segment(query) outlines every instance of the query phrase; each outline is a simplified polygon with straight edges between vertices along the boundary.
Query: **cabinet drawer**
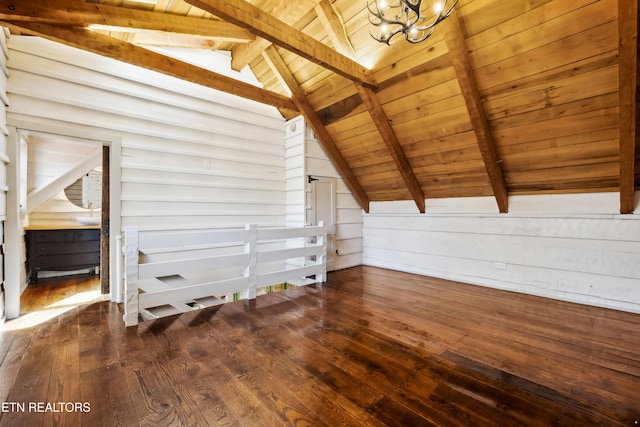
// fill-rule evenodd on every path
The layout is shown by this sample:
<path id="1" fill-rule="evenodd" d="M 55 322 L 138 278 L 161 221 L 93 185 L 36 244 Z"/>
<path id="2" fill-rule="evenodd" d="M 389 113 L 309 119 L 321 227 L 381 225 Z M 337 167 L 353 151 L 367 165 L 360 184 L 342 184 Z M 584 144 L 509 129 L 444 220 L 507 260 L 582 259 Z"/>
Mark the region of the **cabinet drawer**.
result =
<path id="1" fill-rule="evenodd" d="M 85 241 L 91 241 L 100 240 L 100 229 L 88 229 L 86 230 L 63 230 L 39 231 L 35 233 L 35 241 L 39 243 L 46 242 L 62 242 Z"/>
<path id="2" fill-rule="evenodd" d="M 59 269 L 68 270 L 74 267 L 82 268 L 84 266 L 92 266 L 100 264 L 100 254 L 98 253 L 65 254 L 39 256 L 36 258 L 34 267 L 38 269 L 50 269 L 54 270 Z"/>
<path id="3" fill-rule="evenodd" d="M 35 241 L 39 243 L 40 242 L 72 242 L 74 237 L 74 230 L 52 230 L 50 231 L 40 231 L 35 233 Z"/>
<path id="4" fill-rule="evenodd" d="M 46 255 L 73 254 L 88 252 L 100 252 L 100 247 L 99 242 L 95 241 L 77 241 L 71 245 L 65 242 L 48 242 L 36 243 L 34 253 L 35 256 Z"/>
<path id="5" fill-rule="evenodd" d="M 78 230 L 74 231 L 74 241 L 78 242 L 79 241 L 100 241 L 100 229 L 88 229 L 86 230 Z"/>

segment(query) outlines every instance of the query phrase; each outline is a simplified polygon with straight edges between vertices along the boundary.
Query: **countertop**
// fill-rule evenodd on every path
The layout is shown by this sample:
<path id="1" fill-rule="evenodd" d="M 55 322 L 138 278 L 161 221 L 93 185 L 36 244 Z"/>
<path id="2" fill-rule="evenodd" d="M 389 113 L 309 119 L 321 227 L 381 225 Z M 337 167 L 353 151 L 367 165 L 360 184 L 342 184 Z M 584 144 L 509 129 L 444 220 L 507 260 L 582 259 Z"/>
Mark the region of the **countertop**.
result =
<path id="1" fill-rule="evenodd" d="M 89 225 L 75 224 L 71 223 L 69 224 L 62 224 L 40 225 L 28 226 L 24 228 L 25 231 L 34 230 L 65 230 L 88 229 L 100 229 L 100 225 Z"/>

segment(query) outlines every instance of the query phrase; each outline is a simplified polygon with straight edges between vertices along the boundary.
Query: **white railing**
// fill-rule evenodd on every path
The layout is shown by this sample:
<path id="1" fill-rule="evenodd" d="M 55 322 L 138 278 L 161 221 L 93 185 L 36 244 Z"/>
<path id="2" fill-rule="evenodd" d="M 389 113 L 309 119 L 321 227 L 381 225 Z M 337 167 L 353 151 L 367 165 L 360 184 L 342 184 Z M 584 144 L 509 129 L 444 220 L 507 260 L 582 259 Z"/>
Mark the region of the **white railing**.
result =
<path id="1" fill-rule="evenodd" d="M 157 318 L 221 304 L 236 299 L 252 299 L 256 297 L 256 289 L 284 283 L 300 286 L 326 281 L 326 230 L 322 225 L 302 228 L 263 228 L 248 224 L 245 229 L 224 229 L 189 231 L 140 231 L 135 227 L 126 227 L 124 238 L 125 324 L 129 326 L 136 325 L 140 316 L 144 320 Z"/>

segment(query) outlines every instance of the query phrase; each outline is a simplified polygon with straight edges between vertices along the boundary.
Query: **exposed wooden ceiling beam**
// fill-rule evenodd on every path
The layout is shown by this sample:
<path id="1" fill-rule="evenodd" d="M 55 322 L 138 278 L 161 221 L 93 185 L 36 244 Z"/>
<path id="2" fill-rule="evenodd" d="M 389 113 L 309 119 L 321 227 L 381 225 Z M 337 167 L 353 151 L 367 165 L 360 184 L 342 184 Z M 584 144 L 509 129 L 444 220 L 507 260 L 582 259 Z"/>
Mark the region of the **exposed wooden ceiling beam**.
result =
<path id="1" fill-rule="evenodd" d="M 171 33 L 197 35 L 224 41 L 244 43 L 254 40 L 255 36 L 245 29 L 223 21 L 160 13 L 143 11 L 127 8 L 85 3 L 80 1 L 58 0 L 50 0 L 45 2 L 38 0 L 0 0 L 0 20 L 17 22 L 21 21 L 81 27 L 94 24 L 115 27 L 161 31 Z"/>
<path id="2" fill-rule="evenodd" d="M 467 108 L 493 192 L 500 212 L 504 213 L 508 212 L 508 194 L 505 181 L 499 162 L 493 137 L 487 121 L 487 117 L 482 102 L 481 97 L 464 40 L 464 36 L 456 12 L 455 12 L 439 24 L 444 35 L 445 40 Z"/>
<path id="3" fill-rule="evenodd" d="M 355 51 L 347 36 L 343 23 L 338 14 L 329 1 L 330 0 L 321 0 L 315 7 L 314 9 L 328 36 L 336 50 L 346 56 L 352 58 L 356 58 L 357 56 Z"/>
<path id="4" fill-rule="evenodd" d="M 417 179 L 401 145 L 377 96 L 372 90 L 357 84 L 356 85 L 357 89 L 373 120 L 381 136 L 384 143 L 393 159 L 398 170 L 403 180 L 421 213 L 425 213 L 425 197 L 420 184 Z"/>
<path id="5" fill-rule="evenodd" d="M 299 22 L 320 0 L 298 0 L 294 1 L 286 0 L 279 0 L 272 8 L 270 3 L 264 10 L 270 10 L 270 14 L 275 18 L 281 20 L 286 18 L 287 22 L 296 27 Z M 261 56 L 262 52 L 272 43 L 268 40 L 262 38 L 258 38 L 254 41 L 246 44 L 237 45 L 232 48 L 232 69 L 239 71 L 249 64 L 255 59 Z"/>
<path id="6" fill-rule="evenodd" d="M 365 212 L 369 213 L 369 199 L 357 178 L 338 149 L 333 139 L 325 128 L 309 102 L 305 94 L 284 62 L 273 44 L 267 48 L 263 53 L 265 59 L 276 74 L 293 95 L 293 99 L 317 137 L 325 152 L 333 164 L 358 203 Z"/>
<path id="7" fill-rule="evenodd" d="M 188 3 L 213 14 L 229 22 L 242 27 L 259 36 L 310 61 L 326 68 L 346 78 L 372 88 L 376 88 L 376 82 L 372 73 L 363 66 L 330 48 L 317 40 L 275 18 L 249 3 L 243 0 L 184 0 Z"/>
<path id="8" fill-rule="evenodd" d="M 91 52 L 135 65 L 238 96 L 280 108 L 296 110 L 296 105 L 291 99 L 284 96 L 184 62 L 171 58 L 114 38 L 81 28 L 72 28 L 32 22 L 5 22 L 1 24 L 13 30 L 24 32 Z"/>
<path id="9" fill-rule="evenodd" d="M 402 147 L 378 98 L 374 91 L 355 82 L 360 97 L 366 106 L 388 150 L 396 165 L 397 169 L 421 213 L 425 213 L 425 196 Z M 322 0 L 315 9 L 316 13 L 336 50 L 347 56 L 355 58 L 356 54 L 347 36 L 340 18 L 328 0 Z"/>
<path id="10" fill-rule="evenodd" d="M 637 37 L 638 23 L 638 0 L 618 0 L 618 6 L 619 64 L 618 68 L 619 78 L 619 101 L 620 151 L 620 213 L 625 214 L 633 213 L 635 206 L 635 153 L 637 133 L 636 101 L 637 97 L 637 79 L 638 41 Z"/>

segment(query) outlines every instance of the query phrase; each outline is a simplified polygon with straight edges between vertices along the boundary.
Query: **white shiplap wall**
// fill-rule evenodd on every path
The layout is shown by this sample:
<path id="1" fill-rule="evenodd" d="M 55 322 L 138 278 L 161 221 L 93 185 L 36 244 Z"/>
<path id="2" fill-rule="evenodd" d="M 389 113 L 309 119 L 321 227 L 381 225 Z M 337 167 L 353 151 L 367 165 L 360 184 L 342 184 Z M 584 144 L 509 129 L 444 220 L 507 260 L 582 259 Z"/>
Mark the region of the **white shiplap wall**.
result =
<path id="1" fill-rule="evenodd" d="M 337 178 L 335 248 L 338 252 L 335 257 L 335 268 L 338 270 L 362 264 L 362 211 L 342 179 L 324 152 L 312 131 L 305 122 L 302 115 L 287 122 L 286 129 L 287 225 L 296 226 L 304 225 L 309 204 L 307 194 L 311 191 L 306 179 L 307 175 L 318 177 Z"/>
<path id="2" fill-rule="evenodd" d="M 14 36 L 10 39 L 8 65 L 11 77 L 8 83 L 10 106 L 6 114 L 9 132 L 32 131 L 94 140 L 99 145 L 105 143 L 111 146 L 112 164 L 120 164 L 111 170 L 112 212 L 111 220 L 112 300 L 120 300 L 121 282 L 117 280 L 117 247 L 115 239 L 125 226 L 137 226 L 142 230 L 242 227 L 248 222 L 266 226 L 283 226 L 285 221 L 284 120 L 275 108 L 247 100 L 117 61 L 35 37 Z M 24 288 L 26 278 L 23 270 L 19 279 L 12 280 L 12 294 L 20 294 L 13 288 Z M 19 297 L 12 306 L 12 316 L 18 316 Z M 24 265 L 24 249 L 16 251 L 22 258 L 14 264 Z M 14 246 L 21 239 L 14 237 Z"/>
<path id="3" fill-rule="evenodd" d="M 123 226 L 135 225 L 143 229 L 231 227 L 252 223 L 263 225 L 283 225 L 285 208 L 284 175 L 284 121 L 276 109 L 96 55 L 37 38 L 20 36 L 11 38 L 11 79 L 9 83 L 11 106 L 8 118 L 20 123 L 36 120 L 72 127 L 90 127 L 118 137 L 122 147 L 121 194 Z"/>
<path id="4" fill-rule="evenodd" d="M 6 94 L 7 79 L 9 74 L 6 64 L 8 52 L 7 45 L 7 38 L 4 29 L 0 26 L 0 245 L 2 245 L 2 249 L 0 249 L 0 321 L 5 318 L 5 295 L 4 290 L 5 286 L 4 267 L 4 224 L 7 218 L 7 194 L 8 190 L 7 171 L 7 167 L 9 160 L 7 149 L 7 138 L 9 134 L 6 124 L 6 109 L 8 102 L 8 98 Z"/>
<path id="5" fill-rule="evenodd" d="M 619 202 L 619 193 L 534 196 L 510 196 L 509 214 L 496 214 L 495 200 L 487 198 L 427 200 L 427 214 L 419 214 L 412 202 L 372 203 L 370 214 L 364 216 L 364 264 L 553 298 L 640 313 L 640 215 L 616 215 Z"/>

